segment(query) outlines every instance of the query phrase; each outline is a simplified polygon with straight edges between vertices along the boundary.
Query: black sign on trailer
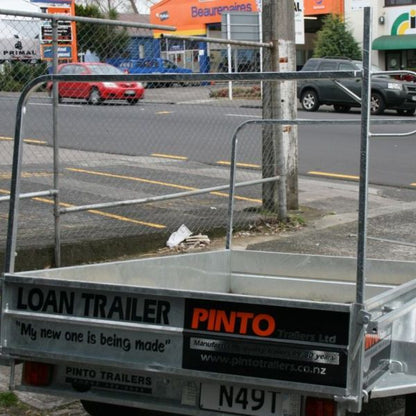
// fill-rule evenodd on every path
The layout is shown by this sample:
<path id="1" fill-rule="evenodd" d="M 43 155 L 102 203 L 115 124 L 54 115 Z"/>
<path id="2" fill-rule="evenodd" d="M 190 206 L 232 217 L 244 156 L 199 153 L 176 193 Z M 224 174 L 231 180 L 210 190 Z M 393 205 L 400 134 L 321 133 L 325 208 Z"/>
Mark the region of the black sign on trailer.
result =
<path id="1" fill-rule="evenodd" d="M 349 331 L 349 313 L 341 312 L 265 305 L 207 301 L 203 300 L 186 300 L 185 309 L 183 358 L 183 367 L 187 369 L 238 375 L 248 375 L 262 378 L 291 381 L 345 388 L 347 380 L 347 351 Z"/>

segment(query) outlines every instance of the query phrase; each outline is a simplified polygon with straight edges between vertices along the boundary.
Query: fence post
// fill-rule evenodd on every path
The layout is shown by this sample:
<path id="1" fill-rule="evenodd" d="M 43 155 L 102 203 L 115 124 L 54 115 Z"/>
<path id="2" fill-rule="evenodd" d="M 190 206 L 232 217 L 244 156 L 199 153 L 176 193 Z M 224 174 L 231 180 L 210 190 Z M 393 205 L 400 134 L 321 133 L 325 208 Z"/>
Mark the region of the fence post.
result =
<path id="1" fill-rule="evenodd" d="M 52 119 L 53 127 L 52 125 L 53 143 L 53 185 L 54 189 L 59 190 L 59 152 L 58 129 L 58 113 L 59 91 L 59 83 L 54 81 L 53 83 L 52 96 Z M 59 209 L 60 199 L 59 192 L 54 194 L 54 225 L 55 243 L 54 262 L 55 267 L 61 267 L 61 253 L 60 230 L 60 214 Z M 59 61 L 58 38 L 58 21 L 53 18 L 51 22 L 52 26 L 52 68 L 53 74 L 57 74 Z"/>

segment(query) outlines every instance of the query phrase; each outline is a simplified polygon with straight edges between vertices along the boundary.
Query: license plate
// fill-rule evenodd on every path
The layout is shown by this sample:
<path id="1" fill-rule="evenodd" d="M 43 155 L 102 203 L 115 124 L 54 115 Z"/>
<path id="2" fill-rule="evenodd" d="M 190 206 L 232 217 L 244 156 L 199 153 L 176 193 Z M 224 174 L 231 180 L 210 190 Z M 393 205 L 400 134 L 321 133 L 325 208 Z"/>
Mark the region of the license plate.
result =
<path id="1" fill-rule="evenodd" d="M 211 410 L 225 413 L 242 414 L 264 416 L 270 415 L 281 416 L 300 416 L 300 395 L 277 392 L 272 390 L 252 388 L 241 386 L 203 383 L 201 385 L 200 404 L 200 408 L 206 410 Z"/>
<path id="2" fill-rule="evenodd" d="M 135 95 L 135 91 L 133 90 L 126 90 L 125 93 L 125 95 Z"/>

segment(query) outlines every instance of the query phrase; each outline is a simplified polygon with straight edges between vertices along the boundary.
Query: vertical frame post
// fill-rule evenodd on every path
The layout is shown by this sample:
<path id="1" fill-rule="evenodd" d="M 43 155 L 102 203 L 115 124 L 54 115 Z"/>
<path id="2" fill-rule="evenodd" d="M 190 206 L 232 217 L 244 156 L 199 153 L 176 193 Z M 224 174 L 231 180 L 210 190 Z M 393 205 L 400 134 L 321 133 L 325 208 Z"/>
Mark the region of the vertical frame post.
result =
<path id="1" fill-rule="evenodd" d="M 357 256 L 357 272 L 356 303 L 363 304 L 365 300 L 366 262 L 367 217 L 368 209 L 368 186 L 369 176 L 368 172 L 369 156 L 369 137 L 371 98 L 371 18 L 371 8 L 367 7 L 364 10 L 364 28 L 363 51 L 363 72 L 361 102 L 361 135 L 360 158 L 359 208 Z"/>
<path id="2" fill-rule="evenodd" d="M 53 185 L 54 189 L 59 190 L 59 152 L 58 129 L 58 113 L 59 91 L 59 83 L 54 81 L 53 83 L 52 98 L 52 119 L 53 127 L 52 125 L 53 143 Z M 55 245 L 54 259 L 55 267 L 61 267 L 61 253 L 60 230 L 60 213 L 59 209 L 60 201 L 59 192 L 54 194 L 54 223 Z M 53 75 L 57 74 L 59 60 L 58 37 L 58 22 L 56 19 L 52 19 L 52 53 L 53 61 L 52 65 Z"/>
<path id="3" fill-rule="evenodd" d="M 368 178 L 370 122 L 371 86 L 371 44 L 372 32 L 371 27 L 372 11 L 370 7 L 364 7 L 364 14 L 363 65 L 361 99 L 361 121 L 360 172 L 359 195 L 358 230 L 356 284 L 356 299 L 351 308 L 350 338 L 349 342 L 350 348 L 348 360 L 348 387 L 350 394 L 356 398 L 348 410 L 359 413 L 362 405 L 364 368 L 363 364 L 364 358 L 364 343 L 366 328 L 370 318 L 365 309 L 366 259 L 367 219 L 368 203 Z"/>

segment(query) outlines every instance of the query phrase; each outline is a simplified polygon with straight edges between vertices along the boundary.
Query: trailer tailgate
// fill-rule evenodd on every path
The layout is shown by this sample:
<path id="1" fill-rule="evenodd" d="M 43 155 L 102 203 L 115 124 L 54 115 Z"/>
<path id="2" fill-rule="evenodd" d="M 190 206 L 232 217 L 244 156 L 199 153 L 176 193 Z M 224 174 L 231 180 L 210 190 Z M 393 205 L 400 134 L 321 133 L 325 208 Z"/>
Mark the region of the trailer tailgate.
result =
<path id="1" fill-rule="evenodd" d="M 148 288 L 29 277 L 15 274 L 4 276 L 2 343 L 4 352 L 14 357 L 29 360 L 75 362 L 184 376 L 208 380 L 240 381 L 249 379 L 252 383 L 280 387 L 289 385 L 304 390 L 306 383 L 313 390 L 343 394 L 347 387 L 347 369 L 351 305 L 317 303 L 226 294 Z"/>

